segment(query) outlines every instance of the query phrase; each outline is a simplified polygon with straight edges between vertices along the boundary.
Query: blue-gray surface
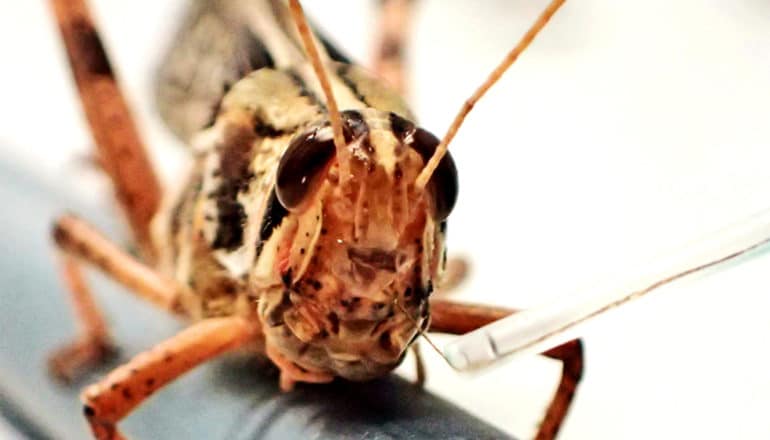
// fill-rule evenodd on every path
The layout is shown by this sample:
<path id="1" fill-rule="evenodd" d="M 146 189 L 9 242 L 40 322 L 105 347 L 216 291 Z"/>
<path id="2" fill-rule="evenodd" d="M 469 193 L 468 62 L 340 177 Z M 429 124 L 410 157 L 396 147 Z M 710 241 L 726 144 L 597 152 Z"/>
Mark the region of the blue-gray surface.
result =
<path id="1" fill-rule="evenodd" d="M 340 382 L 328 385 L 302 386 L 290 393 L 279 393 L 275 373 L 257 366 L 252 360 L 230 358 L 202 366 L 164 389 L 135 411 L 121 426 L 133 438 L 237 439 L 348 438 L 384 439 L 399 438 L 506 438 L 505 434 L 444 401 L 394 376 L 364 384 Z M 108 371 L 108 366 L 72 386 L 63 386 L 51 380 L 45 372 L 45 360 L 50 351 L 73 336 L 75 328 L 65 293 L 55 271 L 55 261 L 48 235 L 52 219 L 64 212 L 76 212 L 108 231 L 117 229 L 111 219 L 112 210 L 83 205 L 0 162 L 0 199 L 4 203 L 0 215 L 0 329 L 0 410 L 20 431 L 33 438 L 80 439 L 87 435 L 78 398 L 79 388 Z M 181 324 L 133 298 L 121 288 L 94 273 L 90 282 L 108 316 L 123 354 L 111 366 L 173 334 Z"/>

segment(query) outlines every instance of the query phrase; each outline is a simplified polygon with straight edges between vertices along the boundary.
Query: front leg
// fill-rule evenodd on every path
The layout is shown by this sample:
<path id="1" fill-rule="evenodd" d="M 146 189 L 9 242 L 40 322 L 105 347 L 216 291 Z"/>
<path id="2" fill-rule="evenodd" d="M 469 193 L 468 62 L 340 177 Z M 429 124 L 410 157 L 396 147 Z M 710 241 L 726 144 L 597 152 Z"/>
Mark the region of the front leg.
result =
<path id="1" fill-rule="evenodd" d="M 193 368 L 228 351 L 241 347 L 259 335 L 260 330 L 259 325 L 239 317 L 229 317 L 204 320 L 186 329 L 150 350 L 140 354 L 127 363 L 117 368 L 101 381 L 86 388 L 81 397 L 84 404 L 84 414 L 95 437 L 100 440 L 115 440 L 124 438 L 115 425 L 154 392 Z"/>
<path id="2" fill-rule="evenodd" d="M 100 364 L 112 356 L 116 351 L 110 338 L 108 329 L 103 316 L 95 302 L 84 280 L 80 265 L 71 255 L 62 255 L 62 273 L 80 329 L 78 336 L 75 340 L 55 351 L 49 358 L 48 366 L 51 374 L 56 378 L 65 382 L 70 382 L 83 369 Z"/>
<path id="3" fill-rule="evenodd" d="M 582 342 L 578 338 L 542 353 L 545 356 L 562 361 L 563 366 L 561 379 L 555 394 L 547 409 L 535 439 L 542 440 L 555 438 L 564 420 L 571 405 L 578 385 L 582 377 L 584 364 Z M 441 300 L 432 300 L 430 304 L 432 317 L 430 331 L 440 332 L 461 335 L 477 329 L 516 312 L 515 310 L 479 305 L 465 304 Z"/>
<path id="4" fill-rule="evenodd" d="M 64 216 L 57 221 L 53 229 L 53 238 L 62 258 L 63 277 L 70 294 L 71 301 L 81 328 L 78 339 L 54 353 L 49 362 L 49 368 L 54 376 L 65 381 L 71 380 L 84 368 L 101 363 L 112 351 L 112 346 L 107 325 L 84 280 L 81 267 L 83 263 L 95 266 L 113 279 L 128 287 L 132 293 L 170 312 L 179 312 L 178 299 L 183 287 L 170 278 L 164 277 L 138 261 L 116 246 L 87 223 L 73 216 Z"/>

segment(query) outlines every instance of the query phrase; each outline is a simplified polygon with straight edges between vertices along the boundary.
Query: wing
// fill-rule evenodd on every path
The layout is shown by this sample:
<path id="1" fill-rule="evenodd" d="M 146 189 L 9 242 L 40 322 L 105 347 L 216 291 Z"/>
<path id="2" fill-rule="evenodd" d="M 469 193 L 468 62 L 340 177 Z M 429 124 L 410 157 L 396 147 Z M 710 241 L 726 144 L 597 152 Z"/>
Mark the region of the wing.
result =
<path id="1" fill-rule="evenodd" d="M 155 88 L 156 104 L 161 117 L 173 132 L 187 143 L 193 134 L 209 124 L 215 116 L 221 99 L 231 85 L 250 72 L 265 67 L 274 67 L 274 57 L 265 43 L 254 31 L 254 23 L 248 20 L 257 11 L 269 11 L 267 20 L 276 20 L 271 13 L 277 9 L 274 0 L 193 0 L 187 13 L 157 73 Z M 318 36 L 332 60 L 350 63 L 349 59 L 325 38 Z"/>

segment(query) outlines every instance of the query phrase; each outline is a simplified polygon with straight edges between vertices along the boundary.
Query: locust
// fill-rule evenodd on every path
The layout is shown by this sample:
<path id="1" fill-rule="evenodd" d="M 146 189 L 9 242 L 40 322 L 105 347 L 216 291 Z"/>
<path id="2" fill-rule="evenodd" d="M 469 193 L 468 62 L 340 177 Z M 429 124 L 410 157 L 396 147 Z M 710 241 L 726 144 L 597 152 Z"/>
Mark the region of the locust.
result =
<path id="1" fill-rule="evenodd" d="M 231 85 L 212 80 L 215 105 L 183 106 L 175 104 L 175 93 L 185 94 L 210 78 L 170 91 L 160 108 L 174 131 L 189 144 L 194 165 L 179 191 L 161 188 L 84 0 L 51 0 L 101 167 L 110 177 L 136 243 L 137 253 L 130 253 L 75 215 L 64 215 L 55 222 L 52 234 L 81 331 L 75 340 L 50 356 L 51 374 L 65 381 L 104 361 L 115 348 L 105 321 L 83 279 L 83 266 L 94 266 L 143 299 L 190 323 L 183 331 L 138 355 L 82 392 L 83 412 L 95 439 L 121 439 L 118 423 L 153 393 L 198 365 L 237 349 L 267 357 L 280 371 L 279 388 L 288 392 L 298 383 L 327 383 L 336 378 L 363 382 L 392 372 L 425 332 L 463 334 L 516 312 L 508 309 L 455 302 L 432 295 L 434 290 L 450 290 L 462 266 L 448 261 L 445 242 L 448 218 L 458 197 L 457 167 L 446 149 L 471 108 L 517 58 L 565 1 L 553 0 L 520 41 L 461 110 L 442 140 L 420 126 L 399 92 L 405 87 L 403 49 L 412 1 L 381 1 L 382 21 L 373 71 L 352 64 L 309 26 L 298 0 L 214 1 L 222 12 L 236 7 L 251 36 L 251 59 L 231 59 L 241 69 Z M 567 414 L 583 370 L 582 342 L 573 340 L 542 354 L 563 362 L 561 380 L 537 432 L 537 439 L 553 439 Z M 236 42 L 220 40 L 211 42 L 233 48 Z M 418 355 L 418 383 L 425 377 Z"/>

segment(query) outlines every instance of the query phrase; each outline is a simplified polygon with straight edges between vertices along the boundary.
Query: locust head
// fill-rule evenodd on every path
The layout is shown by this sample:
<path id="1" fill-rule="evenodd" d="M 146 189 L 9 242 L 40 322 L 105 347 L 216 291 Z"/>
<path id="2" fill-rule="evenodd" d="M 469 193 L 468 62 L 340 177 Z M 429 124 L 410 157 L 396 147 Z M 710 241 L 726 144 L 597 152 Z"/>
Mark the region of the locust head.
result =
<path id="1" fill-rule="evenodd" d="M 345 367 L 333 368 L 338 374 L 351 378 L 365 378 L 374 373 L 370 363 L 391 366 L 397 363 L 421 326 L 428 325 L 427 297 L 444 261 L 443 233 L 445 221 L 455 202 L 457 194 L 457 173 L 450 155 L 445 155 L 427 186 L 415 188 L 415 181 L 439 142 L 434 136 L 395 114 L 368 109 L 342 112 L 345 146 L 341 149 L 335 147 L 330 126 L 322 124 L 295 137 L 283 155 L 276 176 L 276 196 L 281 205 L 292 214 L 297 228 L 286 238 L 275 266 L 291 295 L 292 312 L 285 313 L 283 319 L 299 339 L 323 344 L 329 352 L 349 357 Z"/>
<path id="2" fill-rule="evenodd" d="M 434 136 L 395 114 L 368 109 L 363 111 L 343 111 L 345 148 L 335 148 L 330 127 L 324 125 L 309 130 L 293 139 L 283 156 L 276 176 L 276 195 L 281 204 L 299 218 L 299 224 L 321 223 L 321 234 L 312 249 L 305 249 L 292 271 L 295 277 L 304 271 L 304 259 L 328 266 L 348 290 L 355 290 L 357 294 L 383 300 L 382 291 L 398 277 L 417 269 L 430 279 L 436 268 L 421 266 L 424 252 L 435 249 L 435 231 L 447 217 L 455 202 L 457 194 L 457 174 L 451 156 L 446 155 L 426 188 L 415 188 L 414 182 L 438 143 Z M 433 255 L 424 262 L 433 264 Z"/>

